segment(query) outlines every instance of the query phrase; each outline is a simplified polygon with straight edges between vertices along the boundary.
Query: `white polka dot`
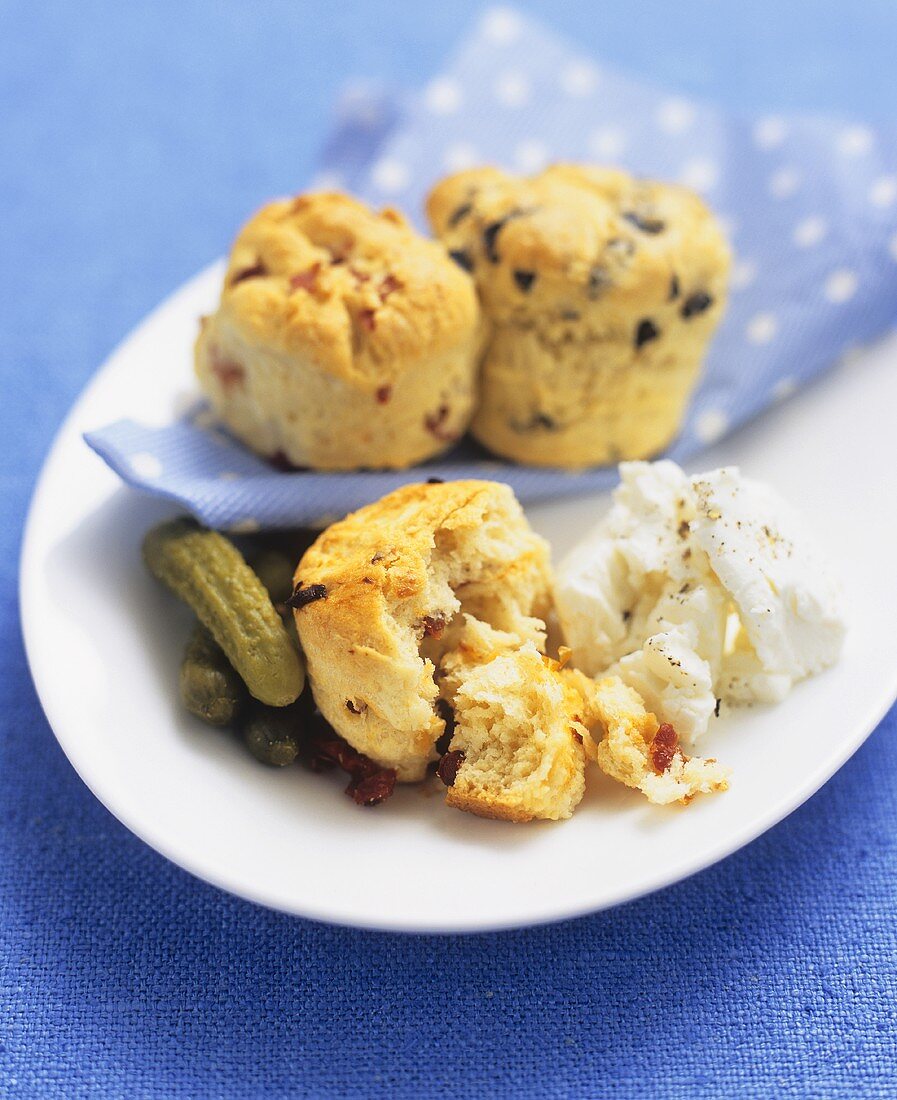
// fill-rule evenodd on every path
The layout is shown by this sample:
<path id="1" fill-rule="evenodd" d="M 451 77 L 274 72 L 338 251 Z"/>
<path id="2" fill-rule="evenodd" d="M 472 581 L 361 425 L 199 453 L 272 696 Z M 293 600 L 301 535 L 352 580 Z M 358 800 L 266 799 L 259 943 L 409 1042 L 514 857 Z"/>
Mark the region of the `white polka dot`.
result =
<path id="1" fill-rule="evenodd" d="M 797 383 L 795 379 L 791 377 L 784 377 L 777 382 L 773 388 L 773 396 L 776 401 L 780 401 L 784 400 L 793 394 L 797 388 Z"/>
<path id="2" fill-rule="evenodd" d="M 684 165 L 679 177 L 681 184 L 700 192 L 710 191 L 717 183 L 719 178 L 719 167 L 712 161 L 705 158 L 696 158 L 689 161 Z"/>
<path id="3" fill-rule="evenodd" d="M 393 158 L 384 158 L 376 163 L 372 171 L 372 182 L 381 191 L 389 193 L 395 193 L 403 190 L 409 182 L 409 173 L 406 164 Z"/>
<path id="4" fill-rule="evenodd" d="M 613 127 L 602 127 L 591 132 L 588 137 L 587 143 L 590 154 L 595 157 L 601 159 L 608 158 L 612 159 L 620 156 L 626 147 L 626 137 L 621 129 Z"/>
<path id="5" fill-rule="evenodd" d="M 528 173 L 540 171 L 547 163 L 550 155 L 548 147 L 542 142 L 535 140 L 528 140 L 520 143 L 516 146 L 514 153 L 514 161 L 516 166 L 520 171 Z"/>
<path id="6" fill-rule="evenodd" d="M 755 261 L 747 259 L 737 262 L 733 268 L 730 280 L 730 285 L 733 290 L 739 290 L 744 289 L 753 283 L 757 274 L 757 265 Z"/>
<path id="7" fill-rule="evenodd" d="M 446 149 L 443 156 L 443 165 L 446 170 L 452 172 L 458 172 L 472 167 L 481 159 L 475 147 L 469 143 L 460 142 L 449 145 Z"/>
<path id="8" fill-rule="evenodd" d="M 345 184 L 343 178 L 338 172 L 332 171 L 323 171 L 316 174 L 312 179 L 310 185 L 310 190 L 317 191 L 338 191 L 344 189 Z"/>
<path id="9" fill-rule="evenodd" d="M 506 45 L 512 42 L 519 36 L 521 29 L 521 23 L 519 17 L 513 10 L 503 7 L 496 7 L 487 12 L 484 17 L 481 25 L 482 33 L 490 42 L 500 45 Z"/>
<path id="10" fill-rule="evenodd" d="M 801 175 L 795 168 L 786 167 L 777 171 L 770 177 L 768 186 L 769 192 L 773 197 L 782 199 L 790 197 L 798 190 L 801 184 Z"/>
<path id="11" fill-rule="evenodd" d="M 687 101 L 679 98 L 665 100 L 659 107 L 656 118 L 657 123 L 662 130 L 670 134 L 678 134 L 684 132 L 692 125 L 694 118 L 694 106 Z"/>
<path id="12" fill-rule="evenodd" d="M 888 245 L 888 249 L 891 256 L 897 262 L 897 234 L 894 234 L 890 239 Z"/>
<path id="13" fill-rule="evenodd" d="M 838 137 L 837 144 L 838 151 L 845 156 L 860 156 L 869 152 L 874 144 L 874 133 L 866 126 L 853 126 L 841 132 Z"/>
<path id="14" fill-rule="evenodd" d="M 735 237 L 739 229 L 739 224 L 738 220 L 731 216 L 722 214 L 717 214 L 716 219 L 725 237 L 730 240 Z"/>
<path id="15" fill-rule="evenodd" d="M 222 471 L 218 476 L 219 481 L 230 482 L 239 480 L 240 476 L 238 473 L 231 471 Z"/>
<path id="16" fill-rule="evenodd" d="M 729 427 L 729 419 L 726 413 L 718 409 L 709 409 L 700 414 L 696 421 L 695 430 L 698 437 L 703 443 L 712 444 L 723 436 Z"/>
<path id="17" fill-rule="evenodd" d="M 156 480 L 163 472 L 163 465 L 157 456 L 149 452 L 140 452 L 130 457 L 129 465 L 136 476 L 148 480 Z"/>
<path id="18" fill-rule="evenodd" d="M 585 97 L 594 91 L 598 83 L 598 70 L 591 64 L 584 61 L 573 61 L 562 69 L 560 77 L 560 86 L 565 93 L 572 97 Z"/>
<path id="19" fill-rule="evenodd" d="M 426 89 L 424 98 L 426 106 L 432 113 L 440 115 L 448 115 L 456 112 L 462 103 L 462 93 L 460 84 L 456 80 L 446 77 L 441 77 L 431 82 Z"/>
<path id="20" fill-rule="evenodd" d="M 897 176 L 883 176 L 874 181 L 869 191 L 869 200 L 873 205 L 884 208 L 893 205 L 897 198 Z"/>
<path id="21" fill-rule="evenodd" d="M 793 240 L 796 245 L 803 248 L 808 248 L 814 246 L 824 239 L 828 231 L 828 224 L 822 217 L 811 216 L 798 223 L 793 232 Z"/>
<path id="22" fill-rule="evenodd" d="M 759 149 L 770 150 L 779 147 L 785 140 L 788 130 L 786 122 L 778 116 L 768 116 L 758 121 L 754 127 L 753 134 L 755 144 Z"/>
<path id="23" fill-rule="evenodd" d="M 842 303 L 848 301 L 855 294 L 858 284 L 858 278 L 855 272 L 849 269 L 839 269 L 831 274 L 826 280 L 824 287 L 824 292 L 827 299 L 834 303 Z"/>
<path id="24" fill-rule="evenodd" d="M 256 532 L 260 530 L 260 524 L 258 520 L 249 516 L 232 524 L 228 529 L 231 532 L 237 534 L 248 534 Z"/>
<path id="25" fill-rule="evenodd" d="M 753 344 L 765 344 L 770 342 L 776 334 L 778 329 L 778 324 L 774 315 L 770 313 L 759 313 L 754 316 L 747 325 L 746 332 L 747 339 Z"/>
<path id="26" fill-rule="evenodd" d="M 510 108 L 521 107 L 527 103 L 530 93 L 529 84 L 525 76 L 518 72 L 508 72 L 501 75 L 495 83 L 494 90 L 496 97 L 501 104 Z"/>

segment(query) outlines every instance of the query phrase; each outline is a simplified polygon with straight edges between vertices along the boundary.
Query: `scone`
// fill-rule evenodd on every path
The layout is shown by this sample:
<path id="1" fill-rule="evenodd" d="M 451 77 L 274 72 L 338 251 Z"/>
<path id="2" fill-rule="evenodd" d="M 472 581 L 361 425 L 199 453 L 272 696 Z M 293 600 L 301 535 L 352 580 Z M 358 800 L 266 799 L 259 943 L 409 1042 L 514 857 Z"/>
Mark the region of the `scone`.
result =
<path id="1" fill-rule="evenodd" d="M 538 819 L 559 820 L 569 818 L 583 796 L 585 785 L 585 754 L 583 743 L 588 734 L 581 717 L 585 703 L 571 681 L 563 678 L 558 663 L 541 653 L 532 642 L 522 643 L 516 635 L 496 631 L 468 616 L 456 648 L 445 654 L 438 675 L 442 697 L 452 708 L 454 725 L 450 743 L 437 771 L 447 787 L 446 804 L 486 817 L 522 822 Z"/>
<path id="2" fill-rule="evenodd" d="M 400 781 L 418 781 L 438 755 L 435 746 L 446 726 L 434 673 L 463 628 L 463 611 L 495 629 L 544 648 L 544 618 L 549 605 L 550 572 L 547 544 L 532 531 L 509 486 L 483 481 L 407 485 L 329 527 L 303 556 L 296 573 L 292 603 L 314 697 L 324 717 L 352 746 L 383 766 L 396 769 Z"/>
<path id="3" fill-rule="evenodd" d="M 688 757 L 682 749 L 676 729 L 668 723 L 659 723 L 655 715 L 647 711 L 639 694 L 613 675 L 593 682 L 577 670 L 564 673 L 582 698 L 581 717 L 591 734 L 584 742 L 588 754 L 606 774 L 617 781 L 642 792 L 650 802 L 663 805 L 675 802 L 688 803 L 699 793 L 723 792 L 728 788 L 727 772 L 714 758 Z"/>
<path id="4" fill-rule="evenodd" d="M 325 469 L 404 468 L 440 452 L 463 434 L 471 417 L 482 324 L 472 279 L 448 258 L 441 244 L 421 238 L 394 209 L 375 212 L 345 195 L 321 193 L 270 203 L 245 225 L 233 246 L 218 309 L 204 320 L 195 347 L 195 371 L 218 416 L 235 435 L 260 454 L 293 466 Z"/>
<path id="5" fill-rule="evenodd" d="M 654 455 L 677 435 L 709 341 L 724 311 L 730 254 L 720 227 L 699 197 L 682 187 L 637 180 L 617 170 L 556 165 L 526 180 L 489 168 L 464 171 L 439 182 L 428 198 L 428 213 L 432 226 L 460 267 L 473 275 L 491 331 L 484 358 L 479 405 L 471 428 L 476 437 L 492 451 L 520 462 L 574 468 Z"/>

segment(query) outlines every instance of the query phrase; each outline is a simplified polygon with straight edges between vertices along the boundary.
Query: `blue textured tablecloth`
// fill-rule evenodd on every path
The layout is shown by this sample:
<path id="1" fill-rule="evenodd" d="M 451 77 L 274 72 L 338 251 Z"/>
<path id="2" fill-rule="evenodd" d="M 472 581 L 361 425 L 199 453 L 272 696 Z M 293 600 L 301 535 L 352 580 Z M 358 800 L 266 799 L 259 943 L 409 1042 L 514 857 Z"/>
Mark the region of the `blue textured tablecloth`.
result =
<path id="1" fill-rule="evenodd" d="M 897 1095 L 897 777 L 894 712 L 852 761 L 810 803 L 750 847 L 688 882 L 619 910 L 548 928 L 470 938 L 400 937 L 325 928 L 260 910 L 195 881 L 130 836 L 87 792 L 58 749 L 38 706 L 21 651 L 15 589 L 20 528 L 39 463 L 69 403 L 111 347 L 157 300 L 212 257 L 258 197 L 293 190 L 309 178 L 332 96 L 347 77 L 359 72 L 405 85 L 424 80 L 476 8 L 476 4 L 328 3 L 157 2 L 150 4 L 6 2 L 0 51 L 0 370 L 2 374 L 0 487 L 0 1095 L 204 1096 L 844 1097 Z M 796 0 L 725 6 L 716 0 L 558 5 L 546 1 L 526 6 L 577 38 L 590 54 L 732 107 L 840 110 L 885 123 L 895 101 L 897 12 L 884 0 L 857 8 Z"/>

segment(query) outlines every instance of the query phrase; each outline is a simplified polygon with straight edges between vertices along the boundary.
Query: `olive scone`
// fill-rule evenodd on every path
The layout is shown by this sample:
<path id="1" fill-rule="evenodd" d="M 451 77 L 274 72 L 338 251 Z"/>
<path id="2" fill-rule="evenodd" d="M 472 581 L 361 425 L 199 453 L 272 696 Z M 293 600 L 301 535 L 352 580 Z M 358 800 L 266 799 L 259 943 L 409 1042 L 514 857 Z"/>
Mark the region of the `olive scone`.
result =
<path id="1" fill-rule="evenodd" d="M 244 226 L 233 246 L 217 311 L 204 319 L 195 349 L 196 374 L 217 415 L 235 435 L 258 453 L 288 466 L 324 469 L 404 468 L 442 451 L 464 433 L 471 415 L 482 335 L 480 313 L 473 281 L 451 261 L 440 243 L 423 239 L 393 208 L 377 212 L 342 194 L 318 193 L 267 204 Z"/>
<path id="2" fill-rule="evenodd" d="M 551 604 L 548 545 L 532 531 L 512 491 L 505 485 L 482 480 L 407 485 L 329 527 L 304 555 L 297 569 L 292 604 L 316 703 L 327 721 L 355 748 L 383 766 L 396 769 L 399 781 L 418 781 L 439 754 L 435 745 L 446 731 L 446 713 L 436 681 L 437 668 L 464 632 L 464 613 L 513 638 L 517 647 L 531 642 L 539 652 L 545 647 L 544 618 Z"/>
<path id="3" fill-rule="evenodd" d="M 470 169 L 442 180 L 429 195 L 427 215 L 457 265 L 474 276 L 490 332 L 484 358 L 479 404 L 472 426 L 473 434 L 493 452 L 520 462 L 573 468 L 651 456 L 664 448 L 678 432 L 708 344 L 724 310 L 730 253 L 719 224 L 699 197 L 682 187 L 635 179 L 617 170 L 558 164 L 529 179 L 516 178 L 494 168 Z"/>

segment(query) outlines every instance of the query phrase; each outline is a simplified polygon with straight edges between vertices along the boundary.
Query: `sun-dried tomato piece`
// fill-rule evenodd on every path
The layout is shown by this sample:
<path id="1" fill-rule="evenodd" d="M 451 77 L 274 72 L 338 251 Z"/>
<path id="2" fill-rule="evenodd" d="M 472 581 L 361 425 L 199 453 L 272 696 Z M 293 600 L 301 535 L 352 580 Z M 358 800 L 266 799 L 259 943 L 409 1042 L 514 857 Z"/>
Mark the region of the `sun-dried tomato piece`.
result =
<path id="1" fill-rule="evenodd" d="M 378 388 L 375 395 L 377 403 L 381 404 L 385 404 L 390 401 L 392 394 L 392 386 L 387 384 Z"/>
<path id="2" fill-rule="evenodd" d="M 300 759 L 305 766 L 316 773 L 339 767 L 350 776 L 350 781 L 344 792 L 359 805 L 372 806 L 380 803 L 392 794 L 396 783 L 396 770 L 382 767 L 354 748 L 334 731 L 316 709 L 310 711 L 303 725 L 304 731 L 299 747 Z"/>
<path id="3" fill-rule="evenodd" d="M 444 754 L 440 760 L 437 769 L 437 775 L 446 787 L 450 787 L 454 785 L 458 771 L 465 760 L 466 756 L 463 750 L 453 750 Z"/>
<path id="4" fill-rule="evenodd" d="M 344 791 L 360 806 L 373 806 L 381 803 L 393 794 L 396 783 L 396 772 L 392 769 L 380 769 L 372 774 L 357 778 L 352 778 Z"/>
<path id="5" fill-rule="evenodd" d="M 424 616 L 422 621 L 424 630 L 424 636 L 439 639 L 444 632 L 447 621 L 445 614 L 441 613 Z"/>
<path id="6" fill-rule="evenodd" d="M 430 413 L 425 416 L 424 421 L 425 428 L 435 437 L 440 440 L 446 442 L 454 441 L 457 437 L 455 433 L 445 427 L 445 423 L 450 414 L 450 409 L 448 405 L 442 404 L 434 413 Z"/>
<path id="7" fill-rule="evenodd" d="M 212 372 L 218 380 L 223 390 L 227 392 L 236 387 L 242 387 L 245 380 L 245 370 L 242 365 L 224 356 L 217 347 L 210 347 L 210 367 Z"/>
<path id="8" fill-rule="evenodd" d="M 668 770 L 679 750 L 679 740 L 678 733 L 670 723 L 664 723 L 659 726 L 650 748 L 652 765 L 656 773 L 661 774 Z"/>
<path id="9" fill-rule="evenodd" d="M 359 311 L 358 316 L 358 323 L 361 328 L 367 332 L 371 332 L 375 331 L 376 325 L 376 313 L 374 309 L 367 308 Z"/>
<path id="10" fill-rule="evenodd" d="M 383 278 L 379 286 L 378 291 L 381 301 L 385 302 L 390 294 L 402 289 L 403 285 L 399 279 L 390 273 Z"/>
<path id="11" fill-rule="evenodd" d="M 313 290 L 317 284 L 317 280 L 321 267 L 321 262 L 315 262 L 309 270 L 295 274 L 289 278 L 290 287 L 294 290 L 302 289 L 308 291 Z"/>

